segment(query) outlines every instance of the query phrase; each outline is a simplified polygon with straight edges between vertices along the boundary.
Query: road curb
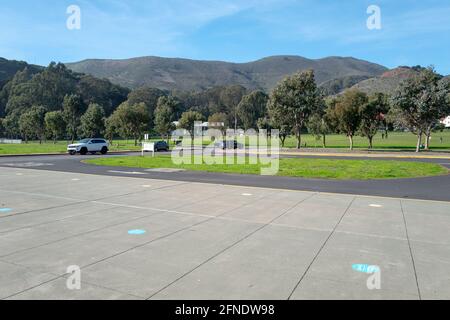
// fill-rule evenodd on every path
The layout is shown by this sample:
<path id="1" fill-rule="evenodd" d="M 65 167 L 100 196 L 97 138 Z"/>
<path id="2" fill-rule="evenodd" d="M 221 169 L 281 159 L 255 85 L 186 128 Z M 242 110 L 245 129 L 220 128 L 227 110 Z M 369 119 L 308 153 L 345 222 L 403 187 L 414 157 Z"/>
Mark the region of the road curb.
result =
<path id="1" fill-rule="evenodd" d="M 400 154 L 386 153 L 388 154 L 380 153 L 345 153 L 335 152 L 331 153 L 321 152 L 299 152 L 281 151 L 279 155 L 292 156 L 297 156 L 332 157 L 339 157 L 346 158 L 344 157 L 367 158 L 387 158 L 410 159 L 437 159 L 450 160 L 450 155 L 439 154 L 433 155 L 416 155 Z M 1 154 L 0 158 L 15 157 L 49 156 L 66 155 L 69 153 L 44 153 L 22 154 Z M 108 154 L 119 154 L 117 155 L 138 152 L 139 150 L 125 150 L 121 151 L 108 152 Z M 265 154 L 260 152 L 250 151 L 248 153 L 253 155 L 258 154 Z"/>
<path id="2" fill-rule="evenodd" d="M 329 153 L 307 152 L 297 152 L 281 151 L 279 155 L 290 156 L 296 156 L 300 157 L 302 156 L 325 157 L 333 157 L 352 158 L 350 157 L 359 158 L 387 158 L 410 159 L 437 159 L 450 160 L 450 155 L 437 154 L 435 155 L 416 155 L 400 154 L 396 154 L 388 153 L 390 154 L 374 153 L 370 154 L 354 153 Z M 248 152 L 251 154 L 260 154 L 262 153 L 252 151 L 254 152 Z M 264 153 L 261 154 L 264 155 Z"/>
<path id="3" fill-rule="evenodd" d="M 43 156 L 56 156 L 67 155 L 69 154 L 65 152 L 63 153 L 44 153 L 24 154 L 8 154 L 0 155 L 0 158 L 17 157 L 24 157 Z M 124 154 L 134 152 L 138 152 L 140 151 L 132 150 L 123 150 L 125 151 L 120 151 L 108 152 L 108 154 L 113 154 L 111 155 L 118 154 Z"/>

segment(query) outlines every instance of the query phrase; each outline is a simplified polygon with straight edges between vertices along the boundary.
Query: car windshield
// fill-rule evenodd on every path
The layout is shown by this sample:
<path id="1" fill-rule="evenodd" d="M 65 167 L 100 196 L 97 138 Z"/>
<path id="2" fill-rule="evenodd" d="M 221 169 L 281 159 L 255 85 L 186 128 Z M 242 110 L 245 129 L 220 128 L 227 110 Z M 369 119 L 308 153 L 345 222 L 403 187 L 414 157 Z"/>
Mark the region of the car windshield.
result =
<path id="1" fill-rule="evenodd" d="M 79 141 L 77 142 L 79 143 L 87 143 L 91 140 L 89 139 L 83 139 Z"/>

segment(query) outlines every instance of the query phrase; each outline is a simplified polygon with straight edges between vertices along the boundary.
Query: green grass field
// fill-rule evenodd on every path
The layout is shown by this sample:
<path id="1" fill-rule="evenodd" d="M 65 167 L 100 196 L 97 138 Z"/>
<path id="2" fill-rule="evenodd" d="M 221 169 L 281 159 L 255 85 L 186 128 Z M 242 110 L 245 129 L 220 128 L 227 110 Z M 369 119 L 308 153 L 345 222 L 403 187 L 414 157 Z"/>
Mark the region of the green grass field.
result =
<path id="1" fill-rule="evenodd" d="M 375 149 L 408 150 L 406 149 L 414 150 L 417 142 L 417 138 L 414 134 L 407 132 L 390 132 L 388 139 L 382 139 L 382 135 L 380 132 L 374 139 L 373 144 Z M 450 130 L 444 130 L 446 131 L 433 133 L 431 141 L 431 149 L 436 150 L 443 149 L 441 150 L 450 149 Z M 327 144 L 327 148 L 349 148 L 349 139 L 344 135 L 337 135 L 335 134 L 327 136 L 326 140 Z M 307 134 L 302 136 L 302 146 L 306 143 L 307 147 L 312 148 L 316 147 L 318 148 L 322 147 L 322 142 L 317 140 L 311 135 Z M 354 138 L 354 148 L 359 149 L 368 149 L 368 142 L 367 138 L 356 136 Z M 293 137 L 287 137 L 285 147 L 290 148 L 296 148 L 296 139 Z M 442 144 L 440 139 L 442 136 Z M 423 139 L 423 143 L 425 143 L 425 139 Z"/>
<path id="2" fill-rule="evenodd" d="M 55 144 L 52 142 L 46 142 L 42 144 L 35 142 L 24 143 L 19 145 L 0 144 L 0 155 L 12 154 L 55 153 L 66 153 L 67 141 L 59 141 Z M 416 136 L 410 133 L 402 133 L 394 132 L 389 134 L 389 139 L 383 139 L 380 133 L 374 139 L 374 149 L 377 150 L 414 150 L 416 143 Z M 431 150 L 450 150 L 450 129 L 443 132 L 437 132 L 433 134 L 431 142 Z M 327 148 L 337 148 L 341 149 L 348 148 L 348 138 L 343 135 L 329 135 L 327 138 Z M 110 151 L 140 150 L 140 146 L 134 146 L 133 140 L 114 140 Z M 302 137 L 302 147 L 306 142 L 306 147 L 311 148 L 322 148 L 321 141 L 316 140 L 315 137 L 309 134 L 304 134 Z M 354 139 L 354 149 L 367 150 L 368 146 L 367 139 L 357 136 Z M 294 137 L 287 137 L 285 147 L 288 148 L 293 148 L 297 145 Z M 202 143 L 206 145 L 210 144 L 210 141 L 206 140 Z M 152 139 L 154 141 L 161 139 Z"/>
<path id="3" fill-rule="evenodd" d="M 448 170 L 440 165 L 428 163 L 414 162 L 390 161 L 360 160 L 339 160 L 317 159 L 284 158 L 280 160 L 278 176 L 284 176 L 310 178 L 338 179 L 341 180 L 350 179 L 361 180 L 406 178 L 432 176 L 447 174 Z M 143 157 L 124 157 L 102 158 L 92 159 L 83 161 L 86 163 L 97 165 L 139 168 L 177 168 L 195 171 L 215 172 L 241 174 L 261 174 L 261 164 L 248 164 L 248 157 L 245 164 L 219 164 L 209 165 L 205 163 L 201 164 L 184 164 L 178 165 L 173 162 L 170 156 L 159 156 L 153 157 L 149 156 Z"/>
<path id="4" fill-rule="evenodd" d="M 373 146 L 375 150 L 393 150 L 405 151 L 409 150 L 414 151 L 416 147 L 417 138 L 414 134 L 407 132 L 390 132 L 388 139 L 383 139 L 382 134 L 380 133 L 374 137 Z M 431 150 L 450 150 L 450 130 L 445 130 L 442 132 L 433 133 L 431 141 Z M 335 134 L 326 136 L 326 148 L 344 149 L 349 148 L 349 140 L 345 135 Z M 316 137 L 310 134 L 302 134 L 302 148 L 306 147 L 309 148 L 322 148 L 322 140 L 317 140 Z M 354 149 L 368 150 L 368 139 L 360 136 L 354 136 Z M 289 136 L 285 142 L 285 148 L 296 148 L 297 142 L 295 136 Z M 208 138 L 203 140 L 203 145 L 208 145 L 211 143 Z M 423 144 L 425 144 L 425 137 L 423 137 Z"/>
<path id="5" fill-rule="evenodd" d="M 59 141 L 55 144 L 52 142 L 47 142 L 40 144 L 34 141 L 33 142 L 18 144 L 0 144 L 0 155 L 30 154 L 36 154 L 59 153 L 66 153 L 66 150 L 68 143 L 67 141 Z M 139 146 L 135 147 L 134 141 L 120 140 L 114 140 L 112 145 L 110 147 L 110 151 L 116 151 L 139 150 L 142 148 Z"/>

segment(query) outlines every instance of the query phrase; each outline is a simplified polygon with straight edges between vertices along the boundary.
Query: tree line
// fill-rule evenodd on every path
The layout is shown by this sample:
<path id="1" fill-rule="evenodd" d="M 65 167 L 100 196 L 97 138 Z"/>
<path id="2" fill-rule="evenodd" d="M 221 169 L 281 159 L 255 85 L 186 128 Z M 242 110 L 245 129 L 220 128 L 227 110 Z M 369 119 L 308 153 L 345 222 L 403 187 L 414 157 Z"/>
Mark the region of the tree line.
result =
<path id="1" fill-rule="evenodd" d="M 373 148 L 373 138 L 381 129 L 385 138 L 393 128 L 406 129 L 416 134 L 418 138 L 417 151 L 419 151 L 422 137 L 426 137 L 425 149 L 429 148 L 431 132 L 439 125 L 439 120 L 450 114 L 450 80 L 437 74 L 432 68 L 421 69 L 415 77 L 405 80 L 391 97 L 382 93 L 368 95 L 358 90 L 348 90 L 339 95 L 327 96 L 316 84 L 314 72 L 310 70 L 296 73 L 280 81 L 270 94 L 258 90 L 250 91 L 239 85 L 212 88 L 199 92 L 165 91 L 149 87 L 138 88 L 132 91 L 112 84 L 107 80 L 74 73 L 61 64 L 52 64 L 42 72 L 32 72 L 26 69 L 17 73 L 13 79 L 4 85 L 0 92 L 0 119 L 0 135 L 20 137 L 25 140 L 66 139 L 73 141 L 78 138 L 105 136 L 110 141 L 117 137 L 134 139 L 136 145 L 146 133 L 157 134 L 166 139 L 175 128 L 173 122 L 178 121 L 179 127 L 192 131 L 194 121 L 206 121 L 224 124 L 222 128 L 265 129 L 279 129 L 282 145 L 288 136 L 295 135 L 298 149 L 302 147 L 302 135 L 307 132 L 316 136 L 326 148 L 326 135 L 333 133 L 345 134 L 349 140 L 349 147 L 353 150 L 353 139 L 357 134 L 367 138 L 369 148 Z"/>
<path id="2" fill-rule="evenodd" d="M 304 129 L 322 139 L 324 148 L 326 144 L 326 135 L 332 133 L 339 133 L 348 136 L 350 149 L 353 149 L 353 137 L 358 134 L 368 139 L 369 148 L 373 148 L 373 138 L 380 130 L 384 130 L 383 137 L 388 137 L 388 128 L 406 129 L 418 136 L 416 151 L 420 152 L 422 137 L 426 136 L 424 149 L 429 149 L 430 137 L 433 130 L 440 126 L 440 120 L 450 114 L 450 80 L 437 74 L 432 67 L 422 70 L 417 75 L 402 82 L 391 97 L 382 93 L 369 94 L 353 89 L 348 90 L 340 95 L 326 98 L 316 85 L 313 71 L 302 72 L 288 77 L 278 84 L 269 97 L 267 105 L 267 117 L 258 121 L 262 125 L 279 129 L 283 145 L 286 136 L 292 133 L 297 137 L 297 148 L 301 148 L 301 137 Z"/>

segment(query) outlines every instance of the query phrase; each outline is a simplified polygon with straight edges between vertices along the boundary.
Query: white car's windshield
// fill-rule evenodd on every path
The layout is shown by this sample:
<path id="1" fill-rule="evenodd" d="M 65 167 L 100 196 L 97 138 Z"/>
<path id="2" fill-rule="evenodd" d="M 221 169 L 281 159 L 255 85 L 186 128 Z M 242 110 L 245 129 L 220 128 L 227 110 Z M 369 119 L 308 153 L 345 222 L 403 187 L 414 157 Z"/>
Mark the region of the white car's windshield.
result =
<path id="1" fill-rule="evenodd" d="M 91 140 L 89 139 L 83 139 L 79 141 L 77 142 L 79 143 L 87 143 Z"/>

